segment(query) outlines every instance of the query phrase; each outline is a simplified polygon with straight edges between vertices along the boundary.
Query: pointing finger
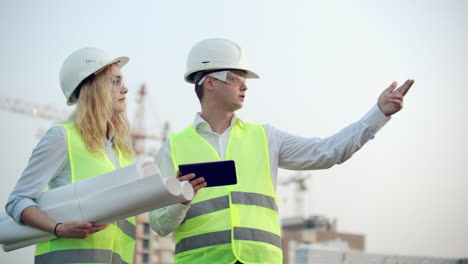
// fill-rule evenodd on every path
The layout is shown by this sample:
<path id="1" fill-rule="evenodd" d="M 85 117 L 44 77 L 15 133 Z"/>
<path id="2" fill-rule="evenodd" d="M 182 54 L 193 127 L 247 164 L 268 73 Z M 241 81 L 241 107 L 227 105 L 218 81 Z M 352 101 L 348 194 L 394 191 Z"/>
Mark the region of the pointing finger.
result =
<path id="1" fill-rule="evenodd" d="M 413 84 L 414 82 L 415 81 L 410 79 L 408 80 L 401 86 L 397 89 L 403 96 L 407 93 Z"/>

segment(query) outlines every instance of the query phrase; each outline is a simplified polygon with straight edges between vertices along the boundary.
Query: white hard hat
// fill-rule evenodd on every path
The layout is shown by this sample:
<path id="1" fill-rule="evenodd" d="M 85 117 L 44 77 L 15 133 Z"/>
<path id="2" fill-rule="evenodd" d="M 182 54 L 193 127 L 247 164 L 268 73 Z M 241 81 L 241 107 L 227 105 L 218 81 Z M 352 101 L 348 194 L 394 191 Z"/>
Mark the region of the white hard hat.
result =
<path id="1" fill-rule="evenodd" d="M 247 65 L 246 58 L 241 48 L 235 43 L 229 40 L 223 39 L 216 38 L 212 39 L 208 39 L 200 41 L 193 46 L 187 58 L 187 70 L 184 76 L 186 82 L 193 84 L 196 73 L 206 71 L 228 69 L 236 69 L 245 71 L 247 73 L 246 78 L 260 78 L 257 74 L 249 70 Z"/>
<path id="2" fill-rule="evenodd" d="M 85 79 L 92 75 L 96 75 L 101 71 L 111 64 L 116 64 L 120 69 L 129 61 L 128 57 L 119 57 L 115 59 L 111 59 L 103 50 L 91 47 L 89 48 L 82 48 L 72 53 L 64 62 L 60 71 L 60 82 L 61 88 L 66 98 L 68 106 L 76 103 L 77 99 L 74 92 Z"/>

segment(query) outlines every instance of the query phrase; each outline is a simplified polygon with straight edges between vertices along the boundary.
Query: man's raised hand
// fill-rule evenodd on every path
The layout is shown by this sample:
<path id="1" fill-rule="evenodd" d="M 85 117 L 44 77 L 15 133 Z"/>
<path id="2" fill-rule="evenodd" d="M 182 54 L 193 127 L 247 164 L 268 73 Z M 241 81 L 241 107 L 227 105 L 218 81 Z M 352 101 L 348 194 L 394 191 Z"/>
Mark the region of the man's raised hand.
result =
<path id="1" fill-rule="evenodd" d="M 381 110 L 386 116 L 390 116 L 400 111 L 403 107 L 403 99 L 406 94 L 414 83 L 414 80 L 408 79 L 404 84 L 397 88 L 397 81 L 393 82 L 389 87 L 384 90 L 378 99 L 378 105 Z"/>

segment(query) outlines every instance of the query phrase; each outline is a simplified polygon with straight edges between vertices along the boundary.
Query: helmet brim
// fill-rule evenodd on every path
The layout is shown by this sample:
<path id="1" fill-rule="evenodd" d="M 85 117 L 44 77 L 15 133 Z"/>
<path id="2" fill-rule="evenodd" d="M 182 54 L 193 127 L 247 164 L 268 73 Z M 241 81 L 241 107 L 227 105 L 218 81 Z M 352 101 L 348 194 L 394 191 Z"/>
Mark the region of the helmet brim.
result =
<path id="1" fill-rule="evenodd" d="M 194 79 L 196 74 L 201 72 L 225 70 L 239 70 L 247 72 L 245 77 L 248 79 L 257 79 L 261 77 L 257 74 L 251 71 L 246 69 L 236 68 L 230 68 L 216 67 L 212 67 L 214 68 L 207 69 L 200 71 L 196 71 L 191 73 L 187 73 L 184 77 L 185 81 L 192 84 L 195 84 L 195 80 Z"/>

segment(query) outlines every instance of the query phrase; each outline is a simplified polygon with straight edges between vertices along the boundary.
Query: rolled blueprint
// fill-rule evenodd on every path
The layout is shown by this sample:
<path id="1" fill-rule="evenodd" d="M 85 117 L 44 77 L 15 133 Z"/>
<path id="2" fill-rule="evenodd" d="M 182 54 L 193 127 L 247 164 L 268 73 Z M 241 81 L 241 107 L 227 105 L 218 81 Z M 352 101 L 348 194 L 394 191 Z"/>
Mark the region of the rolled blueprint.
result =
<path id="1" fill-rule="evenodd" d="M 194 194 L 193 189 L 190 184 L 180 182 L 175 178 L 161 178 L 158 167 L 152 161 L 141 164 L 134 164 L 117 170 L 44 192 L 39 197 L 36 202 L 41 211 L 57 222 L 63 222 L 75 220 L 95 223 L 99 225 L 111 223 L 115 221 L 164 207 L 169 205 L 187 201 L 192 199 Z M 0 242 L 3 246 L 4 252 L 13 250 L 55 238 L 52 234 L 29 226 L 17 224 L 14 220 L 4 213 L 0 213 Z"/>

